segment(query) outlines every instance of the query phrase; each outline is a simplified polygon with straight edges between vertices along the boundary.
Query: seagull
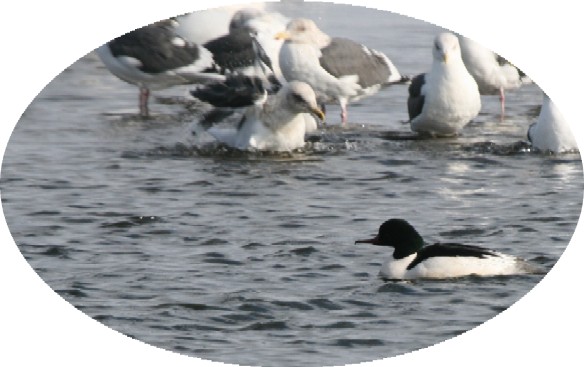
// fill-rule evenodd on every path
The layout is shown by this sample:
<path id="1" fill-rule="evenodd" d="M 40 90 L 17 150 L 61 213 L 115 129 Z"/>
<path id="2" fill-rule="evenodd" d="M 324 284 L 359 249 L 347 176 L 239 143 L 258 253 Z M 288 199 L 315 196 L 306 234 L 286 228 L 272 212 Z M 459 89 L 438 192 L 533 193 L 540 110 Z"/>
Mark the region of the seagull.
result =
<path id="1" fill-rule="evenodd" d="M 549 97 L 544 92 L 544 98 L 540 113 L 536 121 L 528 128 L 528 139 L 532 144 L 533 147 L 541 151 L 547 151 L 555 153 L 561 153 L 571 151 L 577 151 L 578 148 L 574 134 L 571 131 L 568 123 Z"/>
<path id="2" fill-rule="evenodd" d="M 176 21 L 169 19 L 148 25 L 125 34 L 99 47 L 96 52 L 109 71 L 122 80 L 140 87 L 139 107 L 141 117 L 149 117 L 148 100 L 151 90 L 164 89 L 176 85 L 192 84 L 223 80 L 224 76 L 209 71 L 214 65 L 211 53 L 203 47 L 187 41 L 175 33 Z"/>
<path id="3" fill-rule="evenodd" d="M 284 30 L 289 21 L 289 19 L 280 13 L 272 11 L 270 12 L 254 10 L 253 8 L 246 8 L 235 14 L 229 27 L 244 29 L 253 35 L 272 63 L 272 70 L 275 77 L 280 83 L 285 83 L 286 81 L 281 72 L 279 64 L 279 55 L 281 47 L 284 41 L 276 39 L 273 35 Z"/>
<path id="4" fill-rule="evenodd" d="M 269 13 L 255 8 L 243 8 L 234 14 L 229 25 L 229 33 L 206 42 L 203 46 L 213 54 L 213 58 L 221 73 L 238 73 L 252 76 L 265 75 L 267 67 L 280 82 L 284 81 L 277 65 L 279 48 L 282 42 L 274 39 L 273 34 L 286 26 L 285 17 L 278 13 L 273 12 Z M 255 62 L 259 50 L 260 63 Z"/>
<path id="5" fill-rule="evenodd" d="M 517 89 L 529 79 L 517 68 L 499 55 L 468 38 L 458 35 L 461 50 L 462 58 L 468 71 L 474 78 L 478 85 L 480 94 L 483 95 L 499 95 L 501 110 L 501 116 L 504 116 L 505 110 L 505 89 Z"/>
<path id="6" fill-rule="evenodd" d="M 245 107 L 245 111 L 236 129 L 221 129 L 217 127 L 212 127 L 207 131 L 219 141 L 231 147 L 242 150 L 253 150 L 283 152 L 302 148 L 305 144 L 304 139 L 307 125 L 306 118 L 312 114 L 323 121 L 325 115 L 318 107 L 314 90 L 307 83 L 296 81 L 285 84 L 274 94 L 269 94 L 262 78 L 240 75 L 231 76 L 223 83 L 210 84 L 192 91 L 192 95 L 201 100 L 209 103 L 220 109 L 206 114 L 199 123 L 203 128 L 208 128 L 210 124 L 220 121 L 228 112 L 224 114 L 220 108 L 232 108 Z"/>
<path id="7" fill-rule="evenodd" d="M 520 258 L 482 247 L 455 243 L 438 243 L 430 245 L 426 245 L 423 239 L 412 225 L 405 220 L 393 218 L 386 221 L 379 228 L 378 234 L 374 238 L 355 241 L 355 243 L 365 243 L 394 248 L 392 257 L 383 263 L 380 274 L 383 278 L 395 280 L 429 278 L 450 278 L 474 275 L 479 276 L 491 276 L 533 273 L 542 271 L 534 265 Z"/>
<path id="8" fill-rule="evenodd" d="M 206 113 L 201 121 L 201 125 L 208 127 L 232 115 L 237 109 L 251 105 L 265 96 L 276 94 L 286 82 L 282 83 L 275 75 L 274 64 L 258 40 L 257 34 L 252 32 L 246 35 L 249 39 L 250 44 L 245 52 L 245 65 L 233 68 L 233 73 L 225 83 L 219 83 L 211 85 L 207 88 L 199 89 L 191 93 L 194 97 L 211 104 L 216 108 Z M 302 114 L 306 126 L 304 132 L 309 133 L 317 130 L 318 123 L 314 116 L 309 114 Z M 233 18 L 242 20 L 238 16 L 239 12 Z M 226 39 L 232 39 L 231 35 Z"/>
<path id="9" fill-rule="evenodd" d="M 177 33 L 191 42 L 202 45 L 212 40 L 222 36 L 228 33 L 230 24 L 237 11 L 244 9 L 250 9 L 265 10 L 265 3 L 254 3 L 252 4 L 246 4 L 245 7 L 239 4 L 203 10 L 196 11 L 181 15 L 176 18 L 179 24 L 177 28 Z"/>
<path id="10" fill-rule="evenodd" d="M 259 10 L 252 8 L 249 9 L 245 8 L 235 13 L 229 25 L 229 33 L 206 42 L 203 46 L 213 54 L 213 59 L 218 68 L 217 72 L 222 74 L 229 73 L 235 73 L 249 75 L 265 74 L 264 64 L 270 69 L 272 69 L 271 60 L 264 58 L 265 52 L 257 42 L 255 47 L 260 47 L 260 53 L 256 53 L 254 49 L 254 40 L 255 34 L 249 29 L 245 27 L 246 22 L 250 19 L 259 15 Z M 260 63 L 257 62 L 256 58 L 259 54 L 260 59 Z M 261 65 L 262 61 L 264 65 Z"/>
<path id="11" fill-rule="evenodd" d="M 412 79 L 409 89 L 409 97 L 407 103 L 409 116 L 412 130 L 417 132 L 434 136 L 450 136 L 458 134 L 463 127 L 479 114 L 481 107 L 481 101 L 477 83 L 467 70 L 462 60 L 458 39 L 453 33 L 442 33 L 436 36 L 432 50 L 433 62 L 431 69 L 428 73 L 418 75 Z"/>
<path id="12" fill-rule="evenodd" d="M 348 39 L 331 37 L 321 31 L 311 19 L 298 18 L 292 20 L 288 23 L 285 31 L 277 33 L 275 37 L 285 41 L 280 50 L 279 63 L 282 73 L 287 81 L 298 80 L 310 84 L 317 94 L 319 99 L 327 103 L 340 103 L 342 124 L 347 125 L 347 103 L 375 93 L 383 86 L 394 83 L 405 82 L 409 79 L 401 76 L 397 69 L 385 54 Z"/>

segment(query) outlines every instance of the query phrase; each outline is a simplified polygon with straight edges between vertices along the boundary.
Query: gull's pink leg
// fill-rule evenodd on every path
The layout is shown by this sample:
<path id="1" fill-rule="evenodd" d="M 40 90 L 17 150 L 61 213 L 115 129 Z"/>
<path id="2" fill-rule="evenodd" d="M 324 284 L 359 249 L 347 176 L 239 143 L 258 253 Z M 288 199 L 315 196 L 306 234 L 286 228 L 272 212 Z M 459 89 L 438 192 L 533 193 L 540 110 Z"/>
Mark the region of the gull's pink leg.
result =
<path id="1" fill-rule="evenodd" d="M 341 122 L 343 126 L 346 126 L 348 122 L 347 102 L 347 101 L 343 99 L 342 99 L 338 102 L 340 102 L 341 112 Z"/>
<path id="2" fill-rule="evenodd" d="M 500 87 L 499 92 L 499 96 L 501 107 L 501 120 L 504 120 L 505 110 L 505 95 L 504 88 L 502 87 Z"/>
<path id="3" fill-rule="evenodd" d="M 149 89 L 147 88 L 141 87 L 140 90 L 139 103 L 140 111 L 140 115 L 143 117 L 147 117 L 149 116 L 148 105 L 148 101 L 150 93 Z"/>

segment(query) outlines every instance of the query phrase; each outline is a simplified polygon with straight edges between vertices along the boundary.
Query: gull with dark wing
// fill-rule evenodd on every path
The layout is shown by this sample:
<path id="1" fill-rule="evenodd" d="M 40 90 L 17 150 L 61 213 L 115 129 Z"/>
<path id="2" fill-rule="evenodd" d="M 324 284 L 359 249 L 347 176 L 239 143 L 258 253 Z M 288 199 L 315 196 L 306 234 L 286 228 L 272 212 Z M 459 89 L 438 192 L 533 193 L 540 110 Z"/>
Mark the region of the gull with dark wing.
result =
<path id="1" fill-rule="evenodd" d="M 305 82 L 311 85 L 320 99 L 326 103 L 338 103 L 341 108 L 341 115 L 342 123 L 346 124 L 348 120 L 347 106 L 350 101 L 355 101 L 377 92 L 382 87 L 393 83 L 404 82 L 408 79 L 401 76 L 397 69 L 385 54 L 348 39 L 331 37 L 320 30 L 312 20 L 301 18 L 289 21 L 285 31 L 276 34 L 276 38 L 285 41 L 281 48 L 279 56 L 279 65 L 285 79 L 289 81 L 296 80 Z"/>
<path id="2" fill-rule="evenodd" d="M 210 127 L 207 131 L 219 141 L 231 147 L 242 150 L 283 151 L 290 151 L 301 148 L 305 145 L 305 136 L 308 118 L 312 119 L 312 115 L 324 120 L 324 114 L 318 107 L 314 91 L 307 83 L 295 81 L 285 84 L 274 94 L 269 94 L 263 79 L 256 77 L 251 77 L 240 75 L 230 77 L 223 83 L 212 84 L 196 89 L 191 92 L 196 98 L 214 105 L 217 109 L 207 113 L 199 124 L 207 128 L 231 113 L 221 113 L 226 109 L 245 107 L 244 114 L 236 128 L 230 128 Z"/>
<path id="3" fill-rule="evenodd" d="M 243 74 L 251 76 L 262 76 L 266 74 L 267 70 L 282 82 L 283 80 L 277 64 L 278 60 L 278 54 L 282 41 L 275 40 L 273 36 L 276 32 L 285 28 L 288 19 L 276 12 L 269 12 L 253 7 L 246 7 L 236 11 L 231 18 L 227 32 L 204 42 L 203 46 L 211 52 L 216 66 L 216 71 L 222 74 L 233 73 Z M 256 62 L 257 54 L 255 48 L 259 48 L 260 62 Z M 179 17 L 179 21 L 183 21 L 183 17 Z"/>
<path id="4" fill-rule="evenodd" d="M 96 52 L 110 72 L 119 78 L 140 88 L 139 106 L 141 116 L 145 117 L 149 116 L 148 101 L 150 90 L 164 89 L 176 85 L 193 84 L 224 80 L 223 76 L 211 71 L 214 63 L 211 53 L 203 47 L 192 43 L 179 36 L 175 31 L 176 22 L 172 20 L 164 20 L 135 30 L 125 34 L 99 47 Z"/>
<path id="5" fill-rule="evenodd" d="M 477 83 L 481 95 L 499 95 L 501 110 L 501 115 L 503 118 L 505 111 L 505 90 L 510 90 L 517 89 L 522 85 L 530 80 L 519 69 L 497 54 L 474 41 L 468 38 L 458 35 L 463 61 L 468 71 L 474 78 Z"/>

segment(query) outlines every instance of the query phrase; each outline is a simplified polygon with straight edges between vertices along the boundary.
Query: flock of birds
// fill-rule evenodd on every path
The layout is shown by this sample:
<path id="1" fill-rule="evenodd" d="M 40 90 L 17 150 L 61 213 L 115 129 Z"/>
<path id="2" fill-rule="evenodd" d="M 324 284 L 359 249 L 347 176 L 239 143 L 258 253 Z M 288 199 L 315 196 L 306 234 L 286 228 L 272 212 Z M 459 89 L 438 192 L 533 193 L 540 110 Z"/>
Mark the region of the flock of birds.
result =
<path id="1" fill-rule="evenodd" d="M 520 87 L 526 78 L 520 71 L 491 51 L 466 38 L 448 32 L 437 35 L 432 46 L 433 63 L 429 71 L 411 78 L 401 75 L 396 67 L 385 54 L 349 39 L 332 37 L 321 31 L 313 20 L 301 18 L 291 20 L 280 14 L 253 7 L 230 12 L 229 32 L 225 34 L 220 30 L 199 26 L 201 18 L 214 15 L 206 12 L 197 12 L 158 22 L 125 34 L 100 47 L 97 52 L 108 69 L 119 78 L 140 88 L 140 115 L 149 116 L 148 101 L 150 91 L 185 84 L 197 84 L 191 95 L 213 106 L 196 124 L 224 143 L 235 148 L 277 151 L 289 151 L 305 146 L 305 133 L 316 130 L 325 117 L 326 104 L 335 103 L 341 106 L 341 124 L 348 124 L 348 103 L 371 95 L 386 87 L 399 83 L 409 83 L 407 104 L 411 129 L 419 134 L 433 137 L 457 135 L 481 110 L 481 94 L 499 94 L 502 117 L 505 112 L 505 90 Z M 393 247 L 395 253 L 382 267 L 381 275 L 393 279 L 434 278 L 472 275 L 499 275 L 532 272 L 534 268 L 521 259 L 480 247 L 455 244 L 437 244 L 427 246 L 413 227 L 403 219 L 391 219 L 381 225 L 375 238 L 356 242 Z M 558 153 L 578 148 L 567 124 L 549 98 L 545 94 L 541 113 L 528 132 L 528 138 L 536 149 Z M 236 128 L 226 130 L 213 126 L 242 109 L 242 115 Z"/>
<path id="2" fill-rule="evenodd" d="M 320 29 L 313 20 L 301 18 L 291 20 L 279 13 L 256 8 L 245 8 L 223 14 L 231 16 L 227 34 L 218 25 L 216 30 L 202 19 L 217 16 L 218 9 L 190 13 L 143 27 L 114 39 L 96 50 L 108 69 L 119 78 L 140 87 L 140 115 L 149 116 L 148 101 L 150 91 L 183 84 L 198 85 L 191 93 L 195 97 L 214 106 L 213 110 L 202 118 L 199 124 L 220 141 L 238 149 L 287 151 L 304 147 L 304 135 L 318 128 L 327 104 L 334 103 L 341 106 L 341 124 L 347 124 L 349 103 L 371 95 L 392 84 L 410 83 L 407 104 L 411 129 L 421 135 L 436 137 L 457 135 L 481 111 L 481 95 L 498 93 L 501 103 L 501 117 L 505 112 L 505 90 L 518 88 L 528 79 L 521 71 L 493 52 L 467 38 L 449 33 L 437 34 L 432 48 L 433 62 L 430 71 L 411 78 L 402 75 L 386 55 L 349 39 L 329 36 Z M 558 153 L 577 149 L 576 141 L 567 124 L 548 97 L 544 97 L 541 114 L 530 128 L 527 137 L 536 149 Z M 229 132 L 212 126 L 242 108 L 242 117 L 236 129 Z"/>

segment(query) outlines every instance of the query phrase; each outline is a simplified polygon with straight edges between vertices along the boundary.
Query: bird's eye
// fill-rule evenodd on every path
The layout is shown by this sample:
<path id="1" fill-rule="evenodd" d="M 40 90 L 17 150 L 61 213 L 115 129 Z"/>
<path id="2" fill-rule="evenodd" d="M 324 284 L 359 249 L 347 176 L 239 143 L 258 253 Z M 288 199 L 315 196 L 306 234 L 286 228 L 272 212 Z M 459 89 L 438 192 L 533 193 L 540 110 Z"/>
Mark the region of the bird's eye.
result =
<path id="1" fill-rule="evenodd" d="M 300 95 L 296 93 L 293 93 L 292 95 L 293 99 L 297 102 L 304 102 L 304 98 Z"/>
<path id="2" fill-rule="evenodd" d="M 439 50 L 440 48 L 439 44 L 437 43 L 435 43 L 434 46 L 436 50 Z"/>

